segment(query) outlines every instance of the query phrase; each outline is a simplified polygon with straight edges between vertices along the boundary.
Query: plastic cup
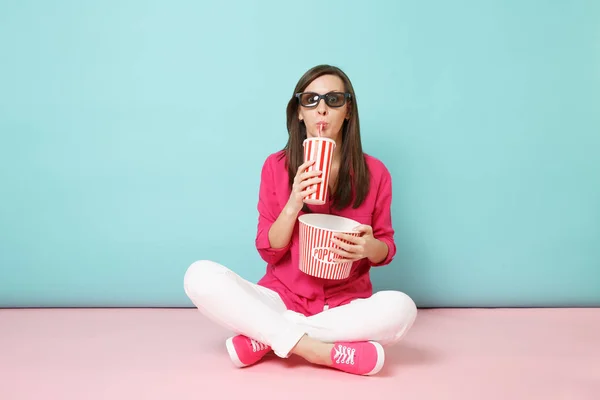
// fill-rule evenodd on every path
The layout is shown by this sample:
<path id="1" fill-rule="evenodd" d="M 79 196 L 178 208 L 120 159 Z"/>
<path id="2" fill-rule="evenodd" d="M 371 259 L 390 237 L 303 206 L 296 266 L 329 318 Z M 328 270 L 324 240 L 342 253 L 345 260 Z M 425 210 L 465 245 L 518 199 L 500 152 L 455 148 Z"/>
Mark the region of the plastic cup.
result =
<path id="1" fill-rule="evenodd" d="M 305 139 L 303 143 L 304 149 L 304 162 L 315 159 L 316 163 L 309 167 L 307 171 L 317 170 L 322 172 L 321 178 L 324 180 L 320 183 L 315 185 L 311 185 L 311 189 L 316 186 L 317 190 L 304 198 L 304 203 L 308 204 L 321 205 L 326 203 L 328 197 L 329 179 L 334 150 L 336 146 L 335 141 L 329 138 L 317 137 Z"/>
<path id="2" fill-rule="evenodd" d="M 305 214 L 299 217 L 299 222 L 300 260 L 299 267 L 302 272 L 315 277 L 326 279 L 338 280 L 347 278 L 350 274 L 353 261 L 339 263 L 341 257 L 330 249 L 340 247 L 331 241 L 334 233 L 346 233 L 355 236 L 360 236 L 360 233 L 352 230 L 361 223 L 351 219 L 334 215 L 322 214 Z"/>

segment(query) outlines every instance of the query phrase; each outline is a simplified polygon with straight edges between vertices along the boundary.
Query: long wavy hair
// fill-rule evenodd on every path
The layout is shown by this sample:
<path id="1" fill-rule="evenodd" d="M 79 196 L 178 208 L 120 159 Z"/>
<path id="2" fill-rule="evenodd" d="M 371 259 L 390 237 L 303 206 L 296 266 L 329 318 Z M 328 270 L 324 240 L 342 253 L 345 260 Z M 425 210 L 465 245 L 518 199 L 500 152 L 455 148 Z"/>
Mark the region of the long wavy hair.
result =
<path id="1" fill-rule="evenodd" d="M 307 136 L 305 123 L 299 120 L 298 111 L 300 104 L 294 94 L 304 91 L 312 81 L 323 75 L 336 75 L 344 82 L 345 90 L 351 94 L 348 104 L 350 113 L 349 118 L 344 121 L 342 129 L 342 136 L 341 158 L 336 187 L 333 197 L 333 207 L 340 210 L 352 203 L 353 208 L 359 207 L 366 197 L 369 189 L 370 180 L 369 173 L 362 148 L 357 101 L 351 81 L 345 73 L 337 67 L 329 65 L 318 65 L 307 71 L 298 82 L 287 105 L 287 126 L 289 137 L 283 153 L 286 157 L 290 190 L 293 185 L 293 181 L 299 167 L 304 162 L 303 143 Z M 309 208 L 305 205 L 303 211 L 310 212 Z"/>

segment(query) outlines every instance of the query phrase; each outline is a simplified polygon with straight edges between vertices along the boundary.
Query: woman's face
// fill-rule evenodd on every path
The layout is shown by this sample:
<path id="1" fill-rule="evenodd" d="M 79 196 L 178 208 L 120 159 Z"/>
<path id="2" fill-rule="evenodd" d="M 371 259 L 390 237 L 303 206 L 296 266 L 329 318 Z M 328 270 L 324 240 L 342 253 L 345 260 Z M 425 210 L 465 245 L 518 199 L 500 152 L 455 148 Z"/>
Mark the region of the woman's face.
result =
<path id="1" fill-rule="evenodd" d="M 299 117 L 304 123 L 306 127 L 307 137 L 315 137 L 319 136 L 319 128 L 321 128 L 321 136 L 335 140 L 337 143 L 341 136 L 341 132 L 344 121 L 349 115 L 349 105 L 347 100 L 343 95 L 345 89 L 343 81 L 337 75 L 323 75 L 312 81 L 302 93 L 313 93 L 302 96 L 301 102 L 306 102 L 314 106 L 315 100 L 315 95 L 331 94 L 333 92 L 337 92 L 342 94 L 330 98 L 333 102 L 331 106 L 326 103 L 324 99 L 320 99 L 315 107 L 307 107 L 299 104 Z M 333 106 L 344 103 L 339 107 Z"/>

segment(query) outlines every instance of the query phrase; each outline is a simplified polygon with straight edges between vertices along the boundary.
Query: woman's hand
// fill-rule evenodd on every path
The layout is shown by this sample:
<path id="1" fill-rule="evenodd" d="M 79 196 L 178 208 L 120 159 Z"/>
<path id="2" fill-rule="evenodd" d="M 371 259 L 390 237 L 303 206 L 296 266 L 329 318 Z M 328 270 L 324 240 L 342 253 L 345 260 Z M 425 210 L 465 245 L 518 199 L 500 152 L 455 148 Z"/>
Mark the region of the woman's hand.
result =
<path id="1" fill-rule="evenodd" d="M 304 163 L 298 168 L 297 173 L 294 179 L 292 190 L 286 207 L 290 212 L 296 215 L 299 213 L 303 206 L 303 200 L 309 195 L 316 192 L 317 188 L 316 184 L 322 182 L 322 178 L 318 177 L 323 173 L 320 171 L 314 171 L 306 172 L 307 168 L 314 164 L 315 160 L 311 160 Z M 310 185 L 316 185 L 311 188 Z"/>
<path id="2" fill-rule="evenodd" d="M 340 248 L 333 248 L 330 250 L 342 257 L 336 262 L 341 263 L 351 261 L 356 261 L 367 257 L 371 262 L 376 263 L 380 261 L 381 255 L 385 249 L 384 258 L 387 254 L 387 245 L 374 237 L 372 227 L 368 225 L 360 225 L 353 230 L 362 233 L 358 237 L 342 233 L 334 234 L 332 241 Z M 386 247 L 383 249 L 382 246 Z"/>

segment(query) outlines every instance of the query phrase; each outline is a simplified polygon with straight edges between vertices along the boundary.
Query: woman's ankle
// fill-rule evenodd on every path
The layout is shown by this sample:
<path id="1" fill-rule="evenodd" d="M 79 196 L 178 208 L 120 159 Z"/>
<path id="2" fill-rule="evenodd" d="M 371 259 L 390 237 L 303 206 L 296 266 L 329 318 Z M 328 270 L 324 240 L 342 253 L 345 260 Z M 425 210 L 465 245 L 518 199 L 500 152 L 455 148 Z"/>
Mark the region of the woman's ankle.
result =
<path id="1" fill-rule="evenodd" d="M 306 335 L 304 335 L 292 350 L 292 353 L 297 355 L 312 363 L 327 366 L 331 366 L 332 364 L 331 352 L 333 348 L 333 344 L 325 343 L 312 338 Z"/>

